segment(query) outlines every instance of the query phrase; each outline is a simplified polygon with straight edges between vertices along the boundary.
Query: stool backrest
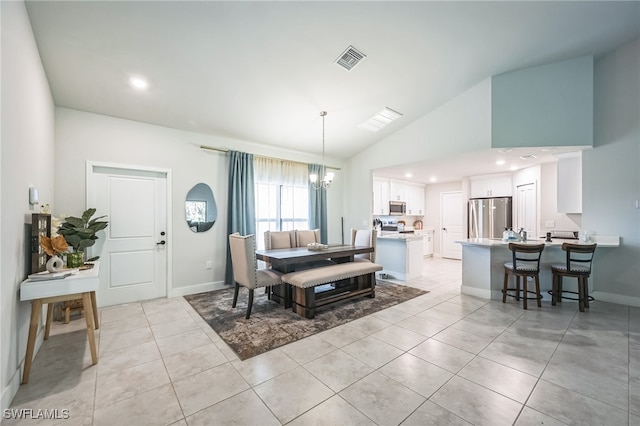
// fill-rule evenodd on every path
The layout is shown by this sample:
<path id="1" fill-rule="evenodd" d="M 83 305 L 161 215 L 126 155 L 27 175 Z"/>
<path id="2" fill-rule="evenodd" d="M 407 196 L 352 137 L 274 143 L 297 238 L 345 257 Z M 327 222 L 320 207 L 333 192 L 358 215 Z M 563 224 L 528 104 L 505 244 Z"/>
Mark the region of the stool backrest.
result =
<path id="1" fill-rule="evenodd" d="M 508 247 L 512 252 L 512 262 L 514 270 L 521 270 L 525 269 L 528 271 L 533 271 L 540 272 L 540 263 L 541 255 L 545 247 L 545 244 L 535 244 L 537 245 L 527 244 L 509 243 Z"/>
<path id="2" fill-rule="evenodd" d="M 591 244 L 587 245 L 583 244 L 563 243 L 562 248 L 566 253 L 566 269 L 570 272 L 580 272 L 590 274 L 593 257 L 597 246 L 597 244 Z"/>

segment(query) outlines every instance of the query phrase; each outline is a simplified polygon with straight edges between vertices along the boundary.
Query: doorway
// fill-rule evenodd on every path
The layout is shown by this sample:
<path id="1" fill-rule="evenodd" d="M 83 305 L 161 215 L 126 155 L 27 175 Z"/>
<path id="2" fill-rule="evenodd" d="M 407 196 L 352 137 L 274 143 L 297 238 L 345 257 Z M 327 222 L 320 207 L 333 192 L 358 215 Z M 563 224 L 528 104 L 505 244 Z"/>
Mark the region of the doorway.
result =
<path id="1" fill-rule="evenodd" d="M 164 297 L 168 295 L 168 256 L 170 248 L 168 213 L 169 185 L 170 172 L 166 170 L 92 163 L 87 163 L 87 205 L 97 208 L 97 215 L 106 215 L 109 225 L 105 230 L 105 237 L 99 238 L 91 253 L 100 254 L 100 284 L 97 293 L 98 306 L 106 306 Z"/>
<path id="2" fill-rule="evenodd" d="M 537 191 L 536 182 L 526 184 L 517 186 L 516 207 L 516 225 L 513 229 L 518 230 L 523 227 L 530 238 L 537 238 L 538 234 L 537 227 Z"/>
<path id="3" fill-rule="evenodd" d="M 441 231 L 442 235 L 441 242 L 441 255 L 445 258 L 456 259 L 460 260 L 462 257 L 462 249 L 461 244 L 454 242 L 462 239 L 463 231 L 463 211 L 462 192 L 457 191 L 453 192 L 445 192 L 441 193 Z"/>

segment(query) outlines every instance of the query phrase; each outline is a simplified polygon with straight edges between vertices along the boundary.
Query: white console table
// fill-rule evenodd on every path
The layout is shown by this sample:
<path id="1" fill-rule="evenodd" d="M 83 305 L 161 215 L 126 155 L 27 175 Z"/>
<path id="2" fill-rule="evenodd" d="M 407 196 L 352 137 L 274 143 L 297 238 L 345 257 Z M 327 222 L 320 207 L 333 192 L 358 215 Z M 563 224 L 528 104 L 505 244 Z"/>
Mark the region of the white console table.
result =
<path id="1" fill-rule="evenodd" d="M 22 282 L 20 288 L 20 301 L 31 301 L 32 305 L 28 338 L 22 384 L 28 383 L 31 368 L 36 337 L 40 322 L 40 314 L 44 303 L 48 305 L 44 339 L 48 340 L 53 314 L 54 303 L 71 300 L 82 299 L 85 312 L 88 339 L 90 347 L 93 365 L 97 364 L 98 360 L 95 342 L 94 330 L 99 328 L 98 312 L 95 293 L 99 285 L 99 262 L 95 262 L 94 267 L 90 269 L 80 271 L 63 279 L 46 280 L 36 281 L 28 279 Z"/>

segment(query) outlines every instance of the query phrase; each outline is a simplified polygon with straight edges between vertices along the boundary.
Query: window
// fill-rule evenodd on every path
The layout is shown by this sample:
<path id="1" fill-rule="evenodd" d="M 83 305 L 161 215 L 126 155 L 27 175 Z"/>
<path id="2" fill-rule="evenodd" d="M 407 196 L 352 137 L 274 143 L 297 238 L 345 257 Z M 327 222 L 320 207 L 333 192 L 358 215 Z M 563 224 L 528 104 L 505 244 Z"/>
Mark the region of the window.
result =
<path id="1" fill-rule="evenodd" d="M 300 229 L 308 229 L 309 206 L 308 183 L 308 169 L 306 165 L 292 162 L 256 157 L 254 161 L 254 165 L 256 208 L 256 244 L 259 249 L 264 248 L 264 232 L 268 230 L 273 231 Z"/>

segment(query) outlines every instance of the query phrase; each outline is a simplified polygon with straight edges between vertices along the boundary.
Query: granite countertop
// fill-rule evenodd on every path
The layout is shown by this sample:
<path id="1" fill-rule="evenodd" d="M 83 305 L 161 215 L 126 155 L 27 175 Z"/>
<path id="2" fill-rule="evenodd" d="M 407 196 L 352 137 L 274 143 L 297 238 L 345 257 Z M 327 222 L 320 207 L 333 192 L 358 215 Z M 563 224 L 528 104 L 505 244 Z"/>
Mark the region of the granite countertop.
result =
<path id="1" fill-rule="evenodd" d="M 537 238 L 529 239 L 525 242 L 515 241 L 502 241 L 502 239 L 496 238 L 473 238 L 454 241 L 463 245 L 493 247 L 498 247 L 502 246 L 507 247 L 509 242 L 512 242 L 522 244 L 529 244 L 533 245 L 543 243 L 548 246 L 556 246 L 560 247 L 563 243 L 567 242 L 577 244 L 588 244 L 597 243 L 599 247 L 616 247 L 620 245 L 618 236 L 593 236 L 590 242 L 584 243 L 575 240 L 556 238 L 549 242 L 545 242 L 545 238 Z"/>
<path id="2" fill-rule="evenodd" d="M 425 237 L 420 234 L 410 233 L 388 232 L 383 232 L 377 236 L 378 239 L 401 240 L 406 241 L 421 240 Z"/>

